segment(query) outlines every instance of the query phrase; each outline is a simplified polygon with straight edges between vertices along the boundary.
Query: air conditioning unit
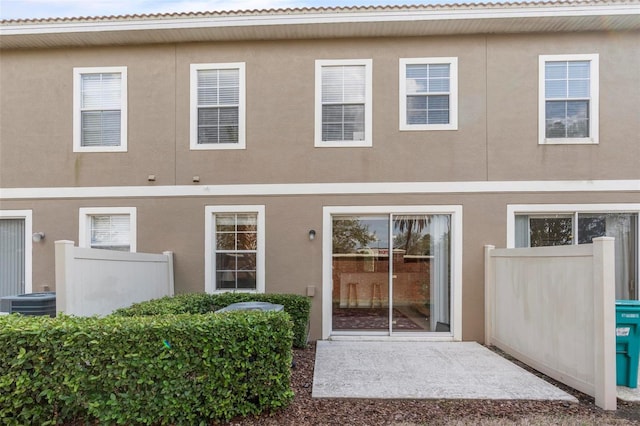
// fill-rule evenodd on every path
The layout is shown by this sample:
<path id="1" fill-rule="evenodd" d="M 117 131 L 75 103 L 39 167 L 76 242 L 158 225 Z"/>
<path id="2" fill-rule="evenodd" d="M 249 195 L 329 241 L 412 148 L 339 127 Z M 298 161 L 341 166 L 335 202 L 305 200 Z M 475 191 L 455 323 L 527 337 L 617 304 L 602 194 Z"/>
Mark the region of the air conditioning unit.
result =
<path id="1" fill-rule="evenodd" d="M 56 317 L 56 296 L 55 292 L 45 292 L 41 293 L 35 293 L 23 294 L 12 296 L 5 296 L 0 299 L 0 311 L 8 313 L 18 313 L 31 316 L 41 316 L 48 315 L 52 317 Z"/>

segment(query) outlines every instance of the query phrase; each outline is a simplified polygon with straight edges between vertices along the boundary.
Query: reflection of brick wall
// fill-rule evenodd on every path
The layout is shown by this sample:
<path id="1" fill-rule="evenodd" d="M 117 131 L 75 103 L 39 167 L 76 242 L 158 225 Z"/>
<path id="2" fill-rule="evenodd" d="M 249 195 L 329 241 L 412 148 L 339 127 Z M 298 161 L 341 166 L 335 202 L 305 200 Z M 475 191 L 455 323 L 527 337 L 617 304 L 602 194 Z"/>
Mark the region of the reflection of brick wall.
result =
<path id="1" fill-rule="evenodd" d="M 383 306 L 388 306 L 388 277 L 389 263 L 387 257 L 374 258 L 361 256 L 363 257 L 334 257 L 333 264 L 333 302 L 345 308 L 351 300 L 352 305 L 355 300 L 353 287 L 351 297 L 349 293 L 349 283 L 356 283 L 358 307 L 371 307 L 375 283 L 380 283 L 380 288 L 382 295 L 381 302 Z M 398 305 L 419 303 L 423 304 L 429 300 L 430 259 L 405 259 L 400 255 L 394 255 L 394 303 Z M 378 300 L 373 300 L 377 305 Z"/>

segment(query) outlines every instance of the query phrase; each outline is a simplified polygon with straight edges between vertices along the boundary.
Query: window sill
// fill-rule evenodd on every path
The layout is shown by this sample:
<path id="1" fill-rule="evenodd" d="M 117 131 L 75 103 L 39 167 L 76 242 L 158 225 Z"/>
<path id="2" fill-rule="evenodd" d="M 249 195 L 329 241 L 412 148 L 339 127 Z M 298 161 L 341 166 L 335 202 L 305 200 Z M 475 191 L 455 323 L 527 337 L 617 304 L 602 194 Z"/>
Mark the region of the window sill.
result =
<path id="1" fill-rule="evenodd" d="M 361 147 L 372 147 L 372 141 L 363 141 L 316 141 L 314 146 L 318 148 L 338 148 Z"/>
<path id="2" fill-rule="evenodd" d="M 265 292 L 261 291 L 248 289 L 218 289 L 220 290 L 216 290 L 212 291 L 212 294 L 234 293 L 242 293 L 257 294 L 261 294 Z"/>
<path id="3" fill-rule="evenodd" d="M 439 124 L 437 125 L 401 125 L 399 129 L 401 131 L 454 131 L 458 130 L 457 124 Z"/>
<path id="4" fill-rule="evenodd" d="M 579 144 L 588 145 L 598 145 L 598 140 L 594 138 L 546 138 L 539 141 L 539 145 L 575 145 Z"/>
<path id="5" fill-rule="evenodd" d="M 245 144 L 235 143 L 226 143 L 224 144 L 191 144 L 190 150 L 202 151 L 203 150 L 242 150 L 246 149 Z"/>
<path id="6" fill-rule="evenodd" d="M 74 146 L 73 152 L 84 153 L 102 153 L 123 152 L 127 152 L 127 146 L 106 146 L 86 147 L 82 147 Z"/>

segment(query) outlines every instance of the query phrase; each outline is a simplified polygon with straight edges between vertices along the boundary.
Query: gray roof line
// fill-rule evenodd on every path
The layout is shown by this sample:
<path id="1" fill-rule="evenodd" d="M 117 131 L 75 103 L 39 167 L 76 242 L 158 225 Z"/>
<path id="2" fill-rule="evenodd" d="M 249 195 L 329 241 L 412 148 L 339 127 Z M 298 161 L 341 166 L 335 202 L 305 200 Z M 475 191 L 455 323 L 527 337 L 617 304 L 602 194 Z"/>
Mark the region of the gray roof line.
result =
<path id="1" fill-rule="evenodd" d="M 640 4 L 640 0 L 546 0 L 544 1 L 509 1 L 501 3 L 495 2 L 469 3 L 396 5 L 382 6 L 347 6 L 325 7 L 278 8 L 242 10 L 207 11 L 197 12 L 185 12 L 99 16 L 63 17 L 50 18 L 18 19 L 0 20 L 0 25 L 70 23 L 105 22 L 118 22 L 136 20 L 178 19 L 187 18 L 226 17 L 275 16 L 314 14 L 322 13 L 333 14 L 367 12 L 383 12 L 439 10 L 445 11 L 459 9 L 497 9 L 549 7 L 560 6 L 617 5 L 628 4 Z"/>

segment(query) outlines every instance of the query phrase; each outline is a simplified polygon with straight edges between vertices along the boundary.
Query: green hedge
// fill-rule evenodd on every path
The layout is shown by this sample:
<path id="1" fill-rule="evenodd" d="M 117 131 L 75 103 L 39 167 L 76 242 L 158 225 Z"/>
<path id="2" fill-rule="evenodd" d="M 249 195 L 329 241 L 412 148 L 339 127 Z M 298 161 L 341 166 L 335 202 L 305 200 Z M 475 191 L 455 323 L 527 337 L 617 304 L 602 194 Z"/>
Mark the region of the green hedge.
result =
<path id="1" fill-rule="evenodd" d="M 118 316 L 143 316 L 165 314 L 177 314 L 181 313 L 202 314 L 215 311 L 234 303 L 252 301 L 268 302 L 283 305 L 285 310 L 290 316 L 294 324 L 293 329 L 294 335 L 293 346 L 299 348 L 304 348 L 307 344 L 309 319 L 311 304 L 310 299 L 304 296 L 291 294 L 267 294 L 245 293 L 229 293 L 212 294 L 198 293 L 183 294 L 171 297 L 167 297 L 139 303 L 127 308 L 119 309 L 113 313 Z"/>
<path id="2" fill-rule="evenodd" d="M 0 316 L 0 346 L 3 352 L 0 367 L 0 424 L 15 425 L 35 424 L 46 425 L 80 420 L 85 423 L 114 424 L 204 424 L 218 420 L 228 420 L 236 416 L 254 415 L 286 406 L 294 396 L 290 386 L 291 347 L 293 335 L 289 316 L 281 312 L 236 312 L 226 315 L 167 315 L 131 318 L 114 316 L 104 318 Z"/>

